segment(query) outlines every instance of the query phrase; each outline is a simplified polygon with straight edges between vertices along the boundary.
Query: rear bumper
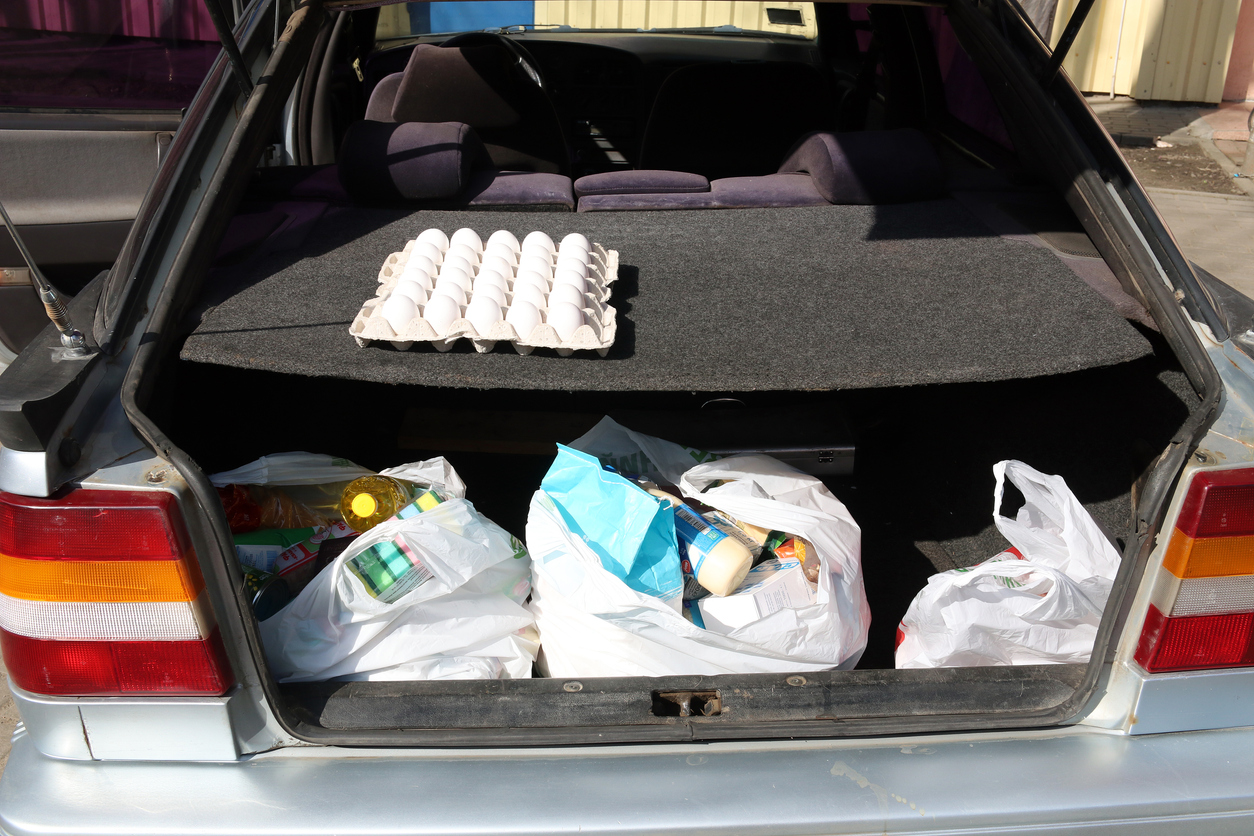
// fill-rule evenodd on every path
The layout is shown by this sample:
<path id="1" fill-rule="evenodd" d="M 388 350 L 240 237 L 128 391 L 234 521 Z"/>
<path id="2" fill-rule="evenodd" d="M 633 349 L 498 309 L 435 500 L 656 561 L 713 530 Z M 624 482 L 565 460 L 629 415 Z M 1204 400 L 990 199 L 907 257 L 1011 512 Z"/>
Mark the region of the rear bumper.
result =
<path id="1" fill-rule="evenodd" d="M 295 748 L 225 764 L 64 761 L 44 757 L 20 731 L 0 784 L 0 824 L 6 834 L 504 834 L 715 834 L 992 833 L 1052 833 L 1202 834 L 1254 832 L 1254 728 L 1134 737 L 1072 728 L 1048 732 L 841 742 L 606 747 L 598 750 L 415 752 Z"/>

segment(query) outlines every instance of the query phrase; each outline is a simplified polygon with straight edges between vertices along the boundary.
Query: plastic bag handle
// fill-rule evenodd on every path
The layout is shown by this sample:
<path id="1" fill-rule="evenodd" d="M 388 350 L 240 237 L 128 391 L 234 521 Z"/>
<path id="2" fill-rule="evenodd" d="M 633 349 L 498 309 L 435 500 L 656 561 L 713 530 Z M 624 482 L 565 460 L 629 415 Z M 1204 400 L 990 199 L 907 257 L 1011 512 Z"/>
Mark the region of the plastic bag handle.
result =
<path id="1" fill-rule="evenodd" d="M 1063 572 L 1052 567 L 1027 560 L 1015 560 L 1011 561 L 994 561 L 978 564 L 963 570 L 952 570 L 950 577 L 950 586 L 961 587 L 968 585 L 978 579 L 989 575 L 1008 576 L 1016 576 L 1033 572 L 1038 572 L 1048 576 L 1056 582 L 1050 592 L 1057 588 L 1059 578 L 1070 580 Z"/>

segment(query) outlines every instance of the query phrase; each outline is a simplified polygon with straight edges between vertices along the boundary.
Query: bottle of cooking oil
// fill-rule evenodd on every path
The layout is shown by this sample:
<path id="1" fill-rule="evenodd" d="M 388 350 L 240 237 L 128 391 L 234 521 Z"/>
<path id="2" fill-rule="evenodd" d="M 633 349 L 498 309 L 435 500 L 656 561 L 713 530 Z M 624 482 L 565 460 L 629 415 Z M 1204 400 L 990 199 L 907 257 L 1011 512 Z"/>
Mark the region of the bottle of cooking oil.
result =
<path id="1" fill-rule="evenodd" d="M 395 515 L 407 506 L 414 504 L 424 511 L 440 503 L 443 499 L 438 493 L 423 486 L 386 476 L 373 475 L 357 478 L 346 487 L 340 500 L 340 511 L 346 523 L 357 532 L 365 532 Z"/>

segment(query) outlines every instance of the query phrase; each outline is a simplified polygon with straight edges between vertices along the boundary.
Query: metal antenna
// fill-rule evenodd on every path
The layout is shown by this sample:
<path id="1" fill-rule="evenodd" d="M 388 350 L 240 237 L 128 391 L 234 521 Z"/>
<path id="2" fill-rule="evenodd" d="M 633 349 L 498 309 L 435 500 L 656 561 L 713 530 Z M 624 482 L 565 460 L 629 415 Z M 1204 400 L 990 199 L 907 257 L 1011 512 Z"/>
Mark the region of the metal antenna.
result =
<path id="1" fill-rule="evenodd" d="M 82 357 L 90 354 L 84 334 L 73 327 L 68 311 L 53 288 L 40 271 L 25 245 L 2 203 L 0 203 L 0 216 L 27 264 L 37 288 L 40 299 L 50 319 L 61 333 L 60 342 L 71 356 Z"/>

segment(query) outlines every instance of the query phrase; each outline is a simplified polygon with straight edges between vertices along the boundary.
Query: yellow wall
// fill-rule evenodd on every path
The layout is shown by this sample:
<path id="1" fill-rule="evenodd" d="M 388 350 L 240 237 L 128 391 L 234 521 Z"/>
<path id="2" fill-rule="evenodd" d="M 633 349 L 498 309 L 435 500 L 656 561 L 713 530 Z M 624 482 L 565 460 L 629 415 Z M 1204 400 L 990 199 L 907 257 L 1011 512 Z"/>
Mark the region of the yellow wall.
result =
<path id="1" fill-rule="evenodd" d="M 535 23 L 540 24 L 567 24 L 581 28 L 667 28 L 716 26 L 730 24 L 746 29 L 804 35 L 813 39 L 816 33 L 812 4 L 807 2 L 727 2 L 700 0 L 535 0 Z M 772 8 L 801 9 L 806 26 L 773 25 L 767 22 L 766 9 L 769 4 Z"/>
<path id="2" fill-rule="evenodd" d="M 814 38 L 816 31 L 812 2 L 745 2 L 721 0 L 535 0 L 535 24 L 565 24 L 580 28 L 668 28 L 716 26 L 730 24 L 746 29 L 784 33 Z M 377 32 L 380 38 L 409 35 L 409 23 L 405 5 L 382 6 Z M 765 9 L 769 6 L 773 8 L 800 9 L 803 15 L 805 26 L 775 25 L 768 23 Z"/>
<path id="3" fill-rule="evenodd" d="M 1125 0 L 1115 0 L 1098 0 L 1062 65 L 1078 87 L 1085 92 L 1110 92 L 1120 25 L 1120 15 L 1124 13 L 1122 41 L 1118 48 L 1118 63 L 1113 92 L 1141 99 L 1217 102 L 1221 101 L 1241 0 Z M 1055 45 L 1078 0 L 1059 0 L 1051 41 Z"/>

